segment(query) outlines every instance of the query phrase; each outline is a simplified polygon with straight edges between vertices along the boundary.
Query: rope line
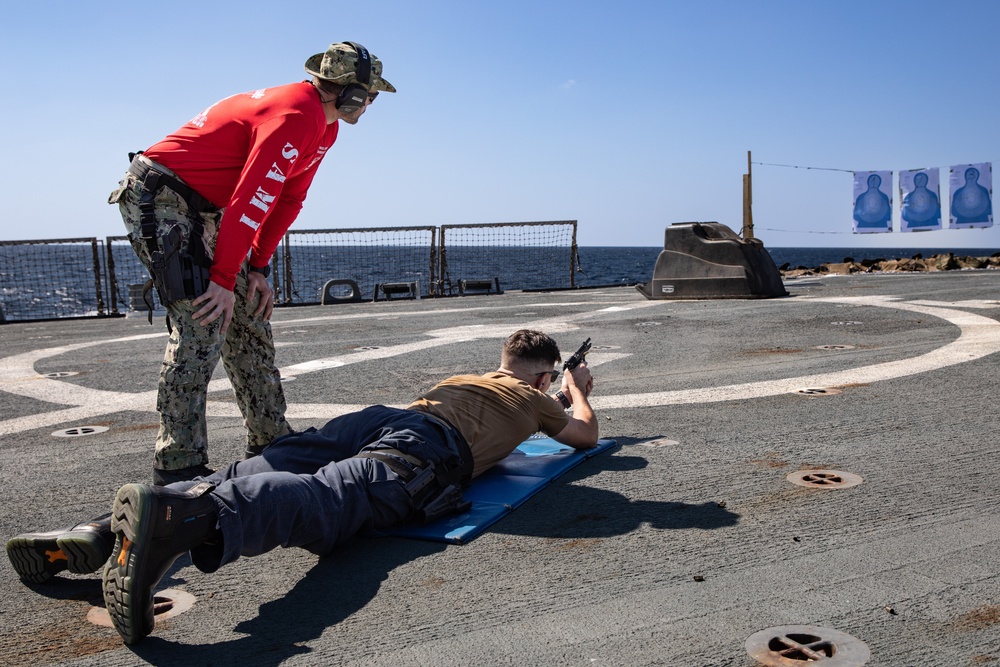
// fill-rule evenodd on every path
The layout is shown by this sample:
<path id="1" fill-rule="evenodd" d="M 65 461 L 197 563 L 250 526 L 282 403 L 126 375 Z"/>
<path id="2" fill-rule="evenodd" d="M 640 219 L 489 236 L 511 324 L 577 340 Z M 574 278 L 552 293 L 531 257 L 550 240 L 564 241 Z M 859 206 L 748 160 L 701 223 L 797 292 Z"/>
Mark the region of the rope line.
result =
<path id="1" fill-rule="evenodd" d="M 755 228 L 762 231 L 789 233 L 804 234 L 821 234 L 844 235 L 854 235 L 853 232 L 822 231 L 793 230 L 766 228 Z"/>
<path id="2" fill-rule="evenodd" d="M 855 173 L 855 170 L 851 170 L 835 168 L 816 167 L 792 165 L 773 163 L 753 162 L 751 164 L 762 166 L 769 166 L 811 170 L 817 170 L 834 171 L 848 173 Z"/>

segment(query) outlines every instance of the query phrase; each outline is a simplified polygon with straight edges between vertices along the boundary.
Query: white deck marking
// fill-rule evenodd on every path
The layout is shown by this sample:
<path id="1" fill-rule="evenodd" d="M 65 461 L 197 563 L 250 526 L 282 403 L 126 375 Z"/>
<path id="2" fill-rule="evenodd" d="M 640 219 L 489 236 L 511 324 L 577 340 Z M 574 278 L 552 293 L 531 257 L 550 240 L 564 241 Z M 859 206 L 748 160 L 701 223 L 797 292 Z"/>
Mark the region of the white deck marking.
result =
<path id="1" fill-rule="evenodd" d="M 993 309 L 1000 308 L 1000 301 L 996 300 L 968 300 L 951 303 L 947 302 L 928 300 L 916 300 L 907 302 L 911 304 L 933 306 L 945 308 Z"/>
<path id="2" fill-rule="evenodd" d="M 854 383 L 870 383 L 918 374 L 969 361 L 1000 351 L 1000 322 L 978 315 L 950 309 L 917 305 L 911 302 L 894 302 L 891 297 L 853 297 L 849 298 L 818 298 L 813 301 L 887 307 L 916 312 L 940 318 L 958 327 L 961 333 L 957 339 L 935 350 L 920 356 L 835 372 L 784 379 L 698 389 L 594 397 L 591 402 L 595 410 L 619 407 L 647 407 L 680 404 L 705 403 L 756 398 L 794 392 L 805 387 L 831 387 Z"/>
<path id="3" fill-rule="evenodd" d="M 896 301 L 893 297 L 831 297 L 803 299 L 801 303 L 822 302 L 885 307 L 921 313 L 939 318 L 958 327 L 960 331 L 957 339 L 935 350 L 916 357 L 835 372 L 768 381 L 683 390 L 593 397 L 594 408 L 643 407 L 748 399 L 793 392 L 804 387 L 874 382 L 917 374 L 976 359 L 1000 351 L 1000 321 L 954 309 L 953 304 Z M 44 376 L 34 371 L 34 364 L 39 360 L 93 346 L 164 336 L 158 333 L 67 345 L 34 351 L 0 359 L 0 390 L 10 393 L 65 407 L 48 412 L 0 421 L 0 436 L 67 423 L 79 423 L 96 416 L 125 411 L 155 412 L 156 391 L 129 393 L 88 388 Z M 614 306 L 567 316 L 556 316 L 505 327 L 465 326 L 429 331 L 426 340 L 308 361 L 281 369 L 283 376 L 290 377 L 481 338 L 502 338 L 518 328 L 531 328 L 553 333 L 577 330 L 580 322 L 597 316 L 671 304 L 667 301 L 645 301 L 623 306 Z M 363 407 L 357 404 L 289 404 L 287 415 L 291 418 L 328 418 Z M 206 415 L 214 417 L 239 417 L 238 409 L 232 402 L 208 401 Z M 628 356 L 624 353 L 595 353 L 590 357 L 594 366 Z M 351 316 L 326 316 L 282 322 L 288 324 L 346 318 Z M 218 379 L 209 384 L 210 393 L 228 388 L 228 379 Z M 993 307 L 993 303 L 965 301 L 957 305 L 969 308 Z M 392 316 L 440 313 L 440 311 L 415 313 L 393 313 Z M 545 304 L 531 304 L 532 309 Z"/>

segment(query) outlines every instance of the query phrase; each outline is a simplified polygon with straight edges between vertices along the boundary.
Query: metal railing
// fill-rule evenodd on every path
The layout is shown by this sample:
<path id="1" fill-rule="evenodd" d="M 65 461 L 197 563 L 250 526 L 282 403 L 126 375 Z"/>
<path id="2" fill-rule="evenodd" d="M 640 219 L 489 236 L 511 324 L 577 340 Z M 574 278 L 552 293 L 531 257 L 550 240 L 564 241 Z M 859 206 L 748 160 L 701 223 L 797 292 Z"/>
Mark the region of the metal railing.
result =
<path id="1" fill-rule="evenodd" d="M 442 225 L 440 229 L 439 272 L 439 294 L 453 294 L 461 280 L 485 280 L 498 279 L 504 289 L 571 288 L 575 286 L 575 275 L 579 262 L 576 238 L 577 221 L 551 221 L 547 222 L 518 222 Z M 559 250 L 565 253 L 560 257 Z"/>
<path id="2" fill-rule="evenodd" d="M 273 259 L 272 284 L 277 305 L 320 304 L 324 286 L 331 281 L 357 284 L 361 299 L 377 299 L 381 287 L 405 285 L 410 295 L 435 297 L 461 294 L 460 285 L 494 283 L 500 289 L 575 288 L 575 274 L 579 264 L 575 221 L 555 221 L 451 225 L 288 231 Z M 96 237 L 48 240 L 0 241 L 0 323 L 74 317 L 121 316 L 130 309 L 132 293 L 128 286 L 145 283 L 149 276 L 125 236 L 107 236 L 102 245 Z M 160 305 L 153 289 L 154 308 Z"/>
<path id="3" fill-rule="evenodd" d="M 97 237 L 16 241 L 0 241 L 0 322 L 29 319 L 46 319 L 105 315 L 105 296 L 101 286 L 102 266 Z"/>

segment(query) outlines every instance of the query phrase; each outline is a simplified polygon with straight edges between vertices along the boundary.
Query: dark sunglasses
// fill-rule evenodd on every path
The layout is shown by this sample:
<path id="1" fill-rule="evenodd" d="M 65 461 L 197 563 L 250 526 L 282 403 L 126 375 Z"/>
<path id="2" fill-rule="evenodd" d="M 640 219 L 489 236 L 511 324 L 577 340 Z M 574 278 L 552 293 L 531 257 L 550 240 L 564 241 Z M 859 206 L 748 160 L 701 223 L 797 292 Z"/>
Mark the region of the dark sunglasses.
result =
<path id="1" fill-rule="evenodd" d="M 368 98 L 369 102 L 374 102 L 378 95 L 378 91 L 368 92 Z"/>
<path id="2" fill-rule="evenodd" d="M 550 375 L 550 381 L 554 383 L 558 377 L 561 371 L 554 370 L 552 371 L 541 372 L 534 375 L 537 377 L 541 377 L 546 375 Z"/>

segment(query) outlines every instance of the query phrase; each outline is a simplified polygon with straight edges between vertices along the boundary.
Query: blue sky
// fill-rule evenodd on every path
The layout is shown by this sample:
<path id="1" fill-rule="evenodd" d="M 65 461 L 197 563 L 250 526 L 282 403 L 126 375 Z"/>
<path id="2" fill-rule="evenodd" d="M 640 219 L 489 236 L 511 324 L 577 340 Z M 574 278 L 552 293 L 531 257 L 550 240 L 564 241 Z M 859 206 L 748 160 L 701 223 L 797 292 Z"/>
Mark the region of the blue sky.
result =
<path id="1" fill-rule="evenodd" d="M 873 235 L 851 235 L 852 174 L 828 169 L 893 171 L 941 166 L 943 185 L 950 165 L 1000 160 L 998 28 L 1000 1 L 791 0 L 658 2 L 523 1 L 235 2 L 126 3 L 34 0 L 7 7 L 0 27 L 2 180 L 7 197 L 0 224 L 0 239 L 58 238 L 122 234 L 118 211 L 104 203 L 127 165 L 126 153 L 155 142 L 212 103 L 230 94 L 304 79 L 304 60 L 336 41 L 356 40 L 385 62 L 384 75 L 400 92 L 382 95 L 355 127 L 345 127 L 318 175 L 295 228 L 369 227 L 577 219 L 580 245 L 658 246 L 671 222 L 721 221 L 738 231 L 742 221 L 742 180 L 750 150 L 754 162 L 814 167 L 807 169 L 753 165 L 756 235 L 770 246 L 1000 247 L 1000 229 Z M 894 227 L 898 229 L 899 196 L 894 192 Z"/>

